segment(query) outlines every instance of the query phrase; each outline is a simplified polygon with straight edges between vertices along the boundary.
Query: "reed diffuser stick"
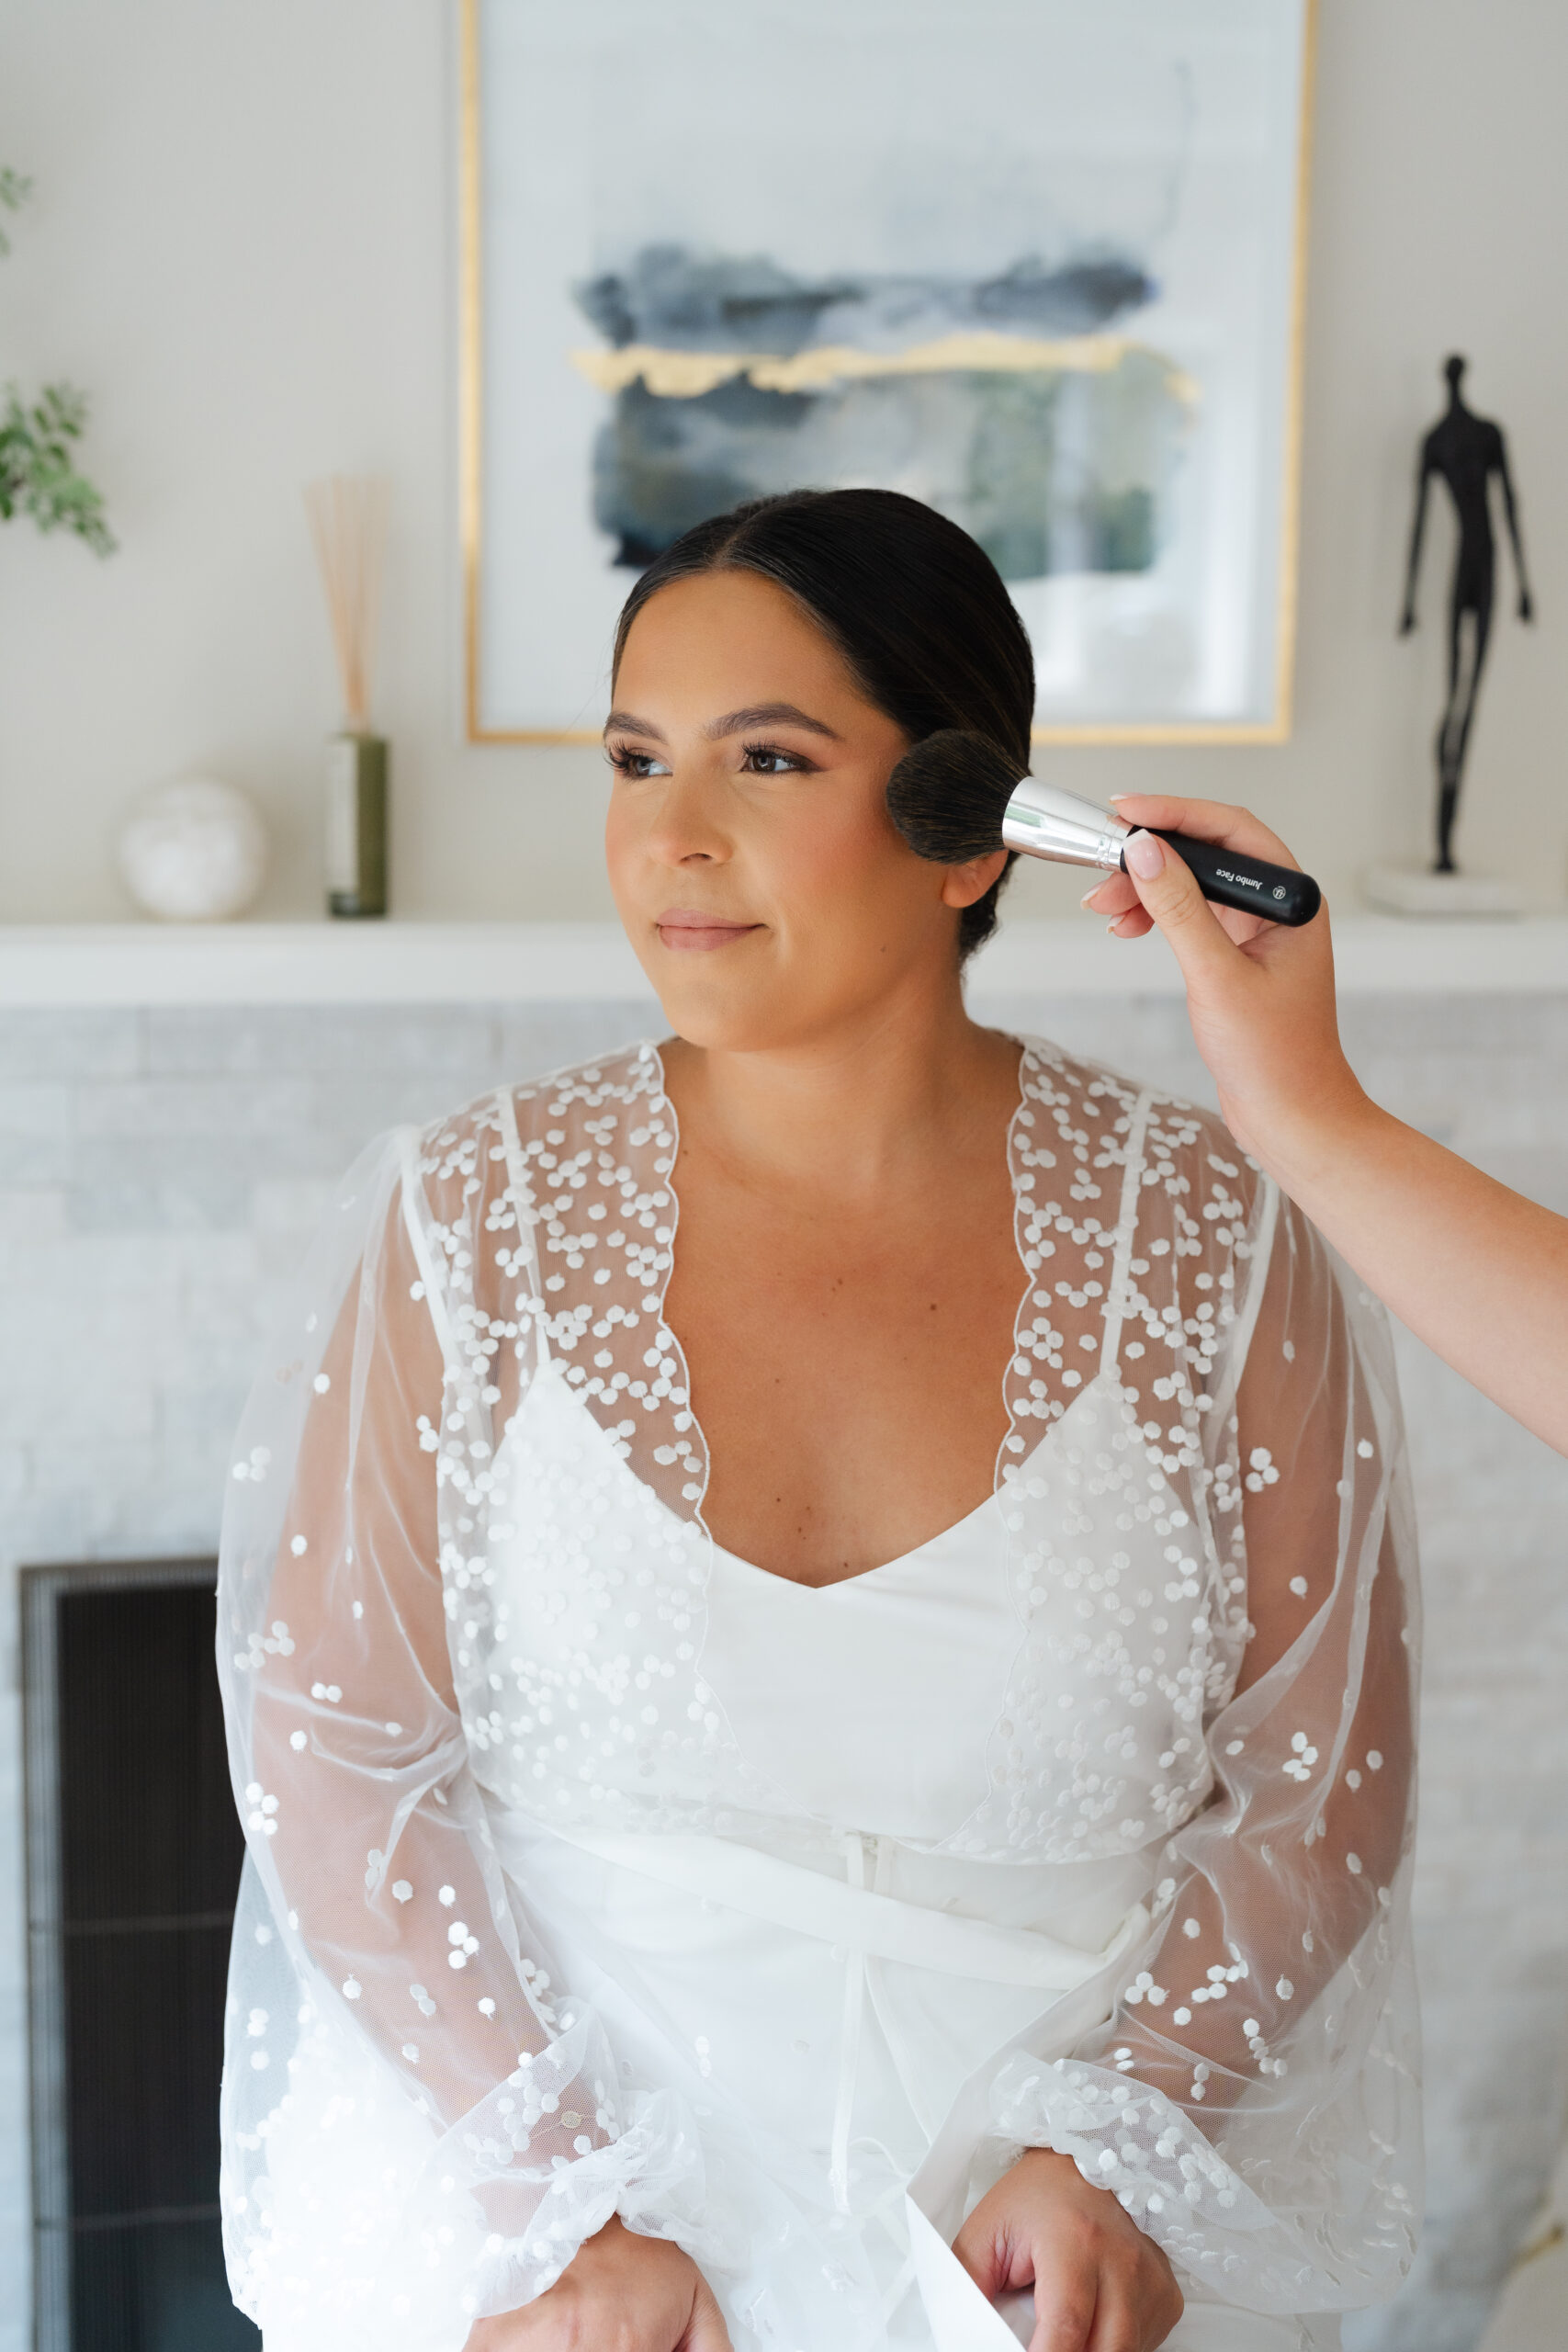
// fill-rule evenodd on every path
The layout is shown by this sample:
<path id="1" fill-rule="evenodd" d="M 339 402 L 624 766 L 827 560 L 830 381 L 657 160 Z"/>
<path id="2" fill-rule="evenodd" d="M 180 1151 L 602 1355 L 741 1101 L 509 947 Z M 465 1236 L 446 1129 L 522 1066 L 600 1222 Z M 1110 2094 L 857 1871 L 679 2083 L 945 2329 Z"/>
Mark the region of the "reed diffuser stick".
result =
<path id="1" fill-rule="evenodd" d="M 307 484 L 305 499 L 323 585 L 337 657 L 347 730 L 367 733 L 370 678 L 378 616 L 389 506 L 389 484 L 379 477 L 334 476 Z"/>

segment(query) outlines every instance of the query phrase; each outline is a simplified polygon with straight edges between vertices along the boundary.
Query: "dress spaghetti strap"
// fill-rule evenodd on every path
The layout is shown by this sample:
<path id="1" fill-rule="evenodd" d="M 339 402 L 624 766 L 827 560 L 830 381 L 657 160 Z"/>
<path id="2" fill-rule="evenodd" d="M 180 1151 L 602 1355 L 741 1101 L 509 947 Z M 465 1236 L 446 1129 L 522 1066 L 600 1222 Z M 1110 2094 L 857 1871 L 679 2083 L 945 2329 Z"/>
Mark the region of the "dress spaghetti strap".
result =
<path id="1" fill-rule="evenodd" d="M 1101 1377 L 1113 1373 L 1117 1367 L 1122 1323 L 1125 1316 L 1132 1254 L 1137 1222 L 1138 1197 L 1144 1171 L 1145 1141 L 1153 1091 L 1145 1089 L 1136 1097 L 1130 1118 L 1120 1209 L 1107 1301 L 1100 1368 Z"/>
<path id="2" fill-rule="evenodd" d="M 496 1098 L 508 1172 L 508 1188 L 516 1215 L 520 1251 L 526 1257 L 531 1293 L 536 1303 L 535 1328 L 537 1369 L 543 1371 L 550 1362 L 547 1319 L 543 1293 L 542 1271 L 538 1258 L 535 1204 L 527 1177 L 513 1092 L 510 1088 L 501 1090 Z"/>

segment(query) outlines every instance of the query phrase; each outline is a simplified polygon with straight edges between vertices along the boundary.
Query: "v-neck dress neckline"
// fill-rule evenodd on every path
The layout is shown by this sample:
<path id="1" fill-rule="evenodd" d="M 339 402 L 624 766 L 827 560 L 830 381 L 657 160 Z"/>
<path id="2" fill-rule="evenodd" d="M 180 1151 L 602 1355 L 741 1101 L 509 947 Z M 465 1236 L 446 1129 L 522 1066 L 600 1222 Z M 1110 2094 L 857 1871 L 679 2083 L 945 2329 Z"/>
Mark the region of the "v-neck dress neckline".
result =
<path id="1" fill-rule="evenodd" d="M 972 1510 L 905 1553 L 849 1576 L 817 1586 L 751 1561 L 722 1545 L 707 1526 L 699 1502 L 698 1516 L 707 1532 L 714 1557 L 741 1570 L 775 1578 L 811 1592 L 826 1592 L 910 1560 L 994 1506 L 999 1463 L 1007 1446 L 1005 1438 L 993 1459 L 993 1488 Z M 1019 1046 L 1015 1100 L 1003 1130 L 1002 1151 L 1015 1208 L 1014 1241 L 1021 1283 L 1013 1320 L 1014 1333 L 1031 1288 L 1031 1275 L 1017 1243 L 1017 1138 L 1028 1101 L 1027 1080 L 1032 1053 L 1029 1043 L 1004 1031 L 1009 1042 Z M 679 1112 L 671 1094 L 662 1046 L 653 1040 L 647 1049 L 657 1076 L 657 1105 L 668 1119 L 673 1139 L 670 1168 L 664 1182 L 672 1206 L 671 1261 L 680 1239 L 681 1204 L 677 1180 L 682 1134 Z M 668 1276 L 660 1297 L 660 1321 L 680 1358 L 690 1393 L 691 1382 L 684 1347 L 665 1312 Z M 690 1407 L 705 1464 L 711 1464 L 712 1456 L 694 1395 Z M 998 1395 L 1007 1413 L 1007 1374 L 1015 1350 L 1010 1346 L 998 1374 Z M 712 1478 L 704 1476 L 705 1497 Z"/>
<path id="2" fill-rule="evenodd" d="M 994 1491 L 959 1520 L 900 1554 L 870 1567 L 817 1584 L 752 1563 L 710 1537 L 714 1570 L 744 1578 L 761 1577 L 804 1593 L 823 1596 L 840 1591 L 843 1588 L 882 1578 L 893 1579 L 899 1571 L 908 1572 L 917 1565 L 943 1557 L 975 1530 L 994 1518 L 998 1502 Z"/>
<path id="3" fill-rule="evenodd" d="M 695 1453 L 704 1465 L 699 1492 L 686 1491 L 696 1506 L 691 1523 L 671 1510 L 666 1496 L 644 1489 L 679 1524 L 695 1523 L 706 1540 L 710 1560 L 728 1572 L 764 1577 L 812 1594 L 824 1594 L 914 1562 L 996 1510 L 1003 1475 L 1021 1476 L 1055 1433 L 1052 1424 L 1020 1462 L 1023 1445 L 1013 1426 L 1014 1408 L 1009 1402 L 1007 1379 L 1018 1369 L 1018 1332 L 1038 1278 L 1025 1258 L 1018 1210 L 1031 1177 L 1021 1182 L 1019 1138 L 1029 1119 L 1030 1080 L 1037 1051 L 1030 1041 L 1004 1033 L 1019 1047 L 1018 1096 L 1004 1130 L 1003 1152 L 1014 1204 L 1014 1242 L 1021 1279 L 1012 1342 L 998 1385 L 1010 1429 L 998 1450 L 991 1490 L 967 1513 L 901 1554 L 851 1575 L 817 1585 L 764 1566 L 718 1543 L 703 1514 L 712 1457 L 692 1387 L 684 1348 L 664 1308 L 682 1217 L 676 1179 L 681 1146 L 680 1123 L 660 1044 L 645 1040 L 638 1055 L 657 1076 L 649 1096 L 651 1111 L 670 1123 L 671 1149 L 662 1184 L 671 1207 L 665 1279 L 645 1306 L 656 1311 L 662 1344 L 679 1364 L 688 1402 L 685 1415 L 696 1435 Z M 1124 1179 L 1097 1370 L 1088 1384 L 1079 1385 L 1065 1409 L 1065 1419 L 1113 1375 L 1125 1311 L 1136 1187 Z M 519 1200 L 527 1200 L 530 1191 L 522 1170 L 514 1112 L 508 1102 L 505 1148 Z M 547 1313 L 538 1314 L 533 1329 L 536 1377 L 554 1368 Z M 1145 1094 L 1134 1104 L 1127 1163 L 1133 1169 L 1141 1148 L 1149 1099 Z M 543 1273 L 531 1244 L 536 1285 Z M 1076 1370 L 1066 1376 L 1069 1385 L 1080 1382 Z"/>

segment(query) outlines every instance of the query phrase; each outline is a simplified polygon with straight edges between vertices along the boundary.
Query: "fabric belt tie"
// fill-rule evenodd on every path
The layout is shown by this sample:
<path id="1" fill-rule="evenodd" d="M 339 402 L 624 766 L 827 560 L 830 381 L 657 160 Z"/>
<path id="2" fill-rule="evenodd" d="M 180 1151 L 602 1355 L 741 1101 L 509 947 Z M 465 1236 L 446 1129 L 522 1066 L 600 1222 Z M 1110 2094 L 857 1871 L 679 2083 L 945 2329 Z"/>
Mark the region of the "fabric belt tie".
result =
<path id="1" fill-rule="evenodd" d="M 868 1991 L 876 1992 L 870 1966 L 884 1960 L 986 1983 L 1069 1993 L 1107 1967 L 1149 1932 L 1149 1915 L 1142 1903 L 1133 1905 L 1103 1949 L 1089 1952 L 1034 1930 L 996 1924 L 913 1904 L 866 1883 L 867 1846 L 874 1848 L 874 1879 L 885 1882 L 890 1856 L 890 1842 L 850 1832 L 841 1839 L 847 1875 L 841 1880 L 731 1840 L 691 1834 L 605 1833 L 552 1827 L 552 1834 L 609 1863 L 824 1943 L 845 1955 L 846 1977 L 829 2175 L 836 2204 L 848 2211 L 848 2156 Z M 914 2110 L 929 2131 L 918 2083 L 911 2083 L 892 2034 L 888 2044 Z"/>

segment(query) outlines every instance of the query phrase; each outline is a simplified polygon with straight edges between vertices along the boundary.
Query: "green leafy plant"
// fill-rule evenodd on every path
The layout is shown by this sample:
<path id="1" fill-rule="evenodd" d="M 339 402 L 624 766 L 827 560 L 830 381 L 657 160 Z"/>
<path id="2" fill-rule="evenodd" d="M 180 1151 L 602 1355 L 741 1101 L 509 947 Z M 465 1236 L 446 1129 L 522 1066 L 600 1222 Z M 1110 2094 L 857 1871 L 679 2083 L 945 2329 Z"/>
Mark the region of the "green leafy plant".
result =
<path id="1" fill-rule="evenodd" d="M 0 209 L 17 211 L 25 203 L 31 190 L 31 180 L 7 167 L 0 166 Z M 0 256 L 10 252 L 9 239 L 0 228 Z"/>
<path id="2" fill-rule="evenodd" d="M 84 433 L 86 411 L 84 396 L 66 384 L 45 386 L 35 401 L 26 405 L 14 385 L 7 387 L 0 414 L 0 519 L 8 520 L 19 514 L 30 514 L 43 532 L 64 527 L 101 556 L 110 554 L 117 545 L 106 524 L 102 494 L 74 466 L 73 446 Z"/>
<path id="3" fill-rule="evenodd" d="M 42 532 L 63 528 L 102 557 L 113 552 L 116 543 L 107 525 L 103 495 L 75 466 L 75 447 L 85 434 L 87 413 L 85 396 L 66 383 L 46 385 L 32 402 L 26 401 L 14 383 L 6 387 L 0 411 L 0 521 L 29 514 Z M 15 212 L 23 207 L 32 183 L 10 168 L 0 167 L 0 209 Z M 0 255 L 9 252 L 9 242 L 0 231 Z"/>

